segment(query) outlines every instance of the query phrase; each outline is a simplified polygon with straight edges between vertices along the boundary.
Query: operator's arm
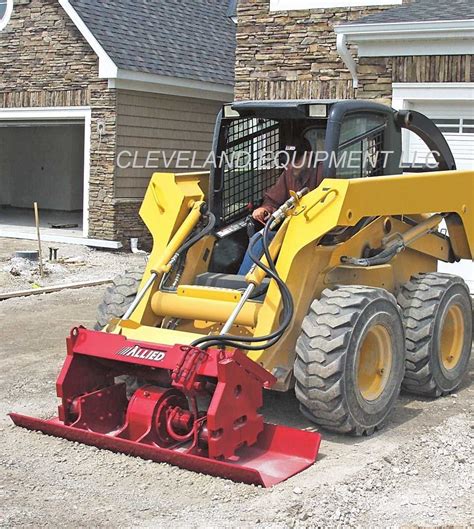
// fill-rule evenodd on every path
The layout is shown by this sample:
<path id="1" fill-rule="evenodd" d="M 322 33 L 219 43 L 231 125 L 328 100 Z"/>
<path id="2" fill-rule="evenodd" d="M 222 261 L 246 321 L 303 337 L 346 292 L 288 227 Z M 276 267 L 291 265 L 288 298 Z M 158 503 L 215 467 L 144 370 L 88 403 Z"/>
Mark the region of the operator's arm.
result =
<path id="1" fill-rule="evenodd" d="M 269 214 L 273 213 L 279 207 L 287 200 L 289 196 L 288 177 L 288 167 L 282 173 L 275 184 L 265 192 L 264 197 L 263 203 L 261 207 L 265 209 Z"/>
<path id="2" fill-rule="evenodd" d="M 303 168 L 299 173 L 298 178 L 295 173 L 295 169 L 291 164 L 283 171 L 275 185 L 268 189 L 264 195 L 264 200 L 262 205 L 259 209 L 263 209 L 268 212 L 268 215 L 273 213 L 277 209 L 290 197 L 290 190 L 299 191 L 304 187 L 308 187 L 311 191 L 318 186 L 322 179 L 322 171 L 323 165 L 319 161 L 316 168 L 312 167 Z"/>

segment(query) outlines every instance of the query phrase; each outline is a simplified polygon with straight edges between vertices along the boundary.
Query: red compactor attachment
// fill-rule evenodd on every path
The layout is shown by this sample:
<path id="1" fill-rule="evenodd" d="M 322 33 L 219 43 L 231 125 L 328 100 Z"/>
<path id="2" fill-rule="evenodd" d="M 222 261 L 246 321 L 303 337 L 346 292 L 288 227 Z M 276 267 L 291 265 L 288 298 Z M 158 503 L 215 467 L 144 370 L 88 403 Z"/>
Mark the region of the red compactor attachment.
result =
<path id="1" fill-rule="evenodd" d="M 168 346 L 131 341 L 120 335 L 88 330 L 82 327 L 73 329 L 67 341 L 68 353 L 57 382 L 57 393 L 62 401 L 57 419 L 44 420 L 11 413 L 14 423 L 25 428 L 110 450 L 179 466 L 191 470 L 243 482 L 267 487 L 281 482 L 315 463 L 321 439 L 319 434 L 265 423 L 258 411 L 263 405 L 262 388 L 269 388 L 276 382 L 273 376 L 238 350 L 227 353 L 218 349 L 205 350 L 185 345 Z M 125 375 L 145 382 L 128 399 L 126 383 L 119 380 Z"/>

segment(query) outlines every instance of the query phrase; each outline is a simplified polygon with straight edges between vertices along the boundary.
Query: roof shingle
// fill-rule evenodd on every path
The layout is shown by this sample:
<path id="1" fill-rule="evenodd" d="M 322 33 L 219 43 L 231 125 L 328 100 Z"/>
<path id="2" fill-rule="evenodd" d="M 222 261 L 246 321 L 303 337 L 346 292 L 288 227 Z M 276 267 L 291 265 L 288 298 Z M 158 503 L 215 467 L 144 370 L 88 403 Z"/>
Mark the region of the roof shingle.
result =
<path id="1" fill-rule="evenodd" d="M 117 66 L 124 69 L 161 75 L 229 85 L 233 85 L 234 77 L 235 42 L 235 25 L 227 16 L 228 0 L 151 0 L 136 2 L 128 0 L 70 0 L 70 3 L 94 36 Z"/>
<path id="2" fill-rule="evenodd" d="M 391 23 L 416 22 L 441 21 L 474 19 L 474 0 L 415 0 L 412 2 L 398 7 L 387 9 L 382 12 L 364 17 L 350 24 L 368 24 Z"/>

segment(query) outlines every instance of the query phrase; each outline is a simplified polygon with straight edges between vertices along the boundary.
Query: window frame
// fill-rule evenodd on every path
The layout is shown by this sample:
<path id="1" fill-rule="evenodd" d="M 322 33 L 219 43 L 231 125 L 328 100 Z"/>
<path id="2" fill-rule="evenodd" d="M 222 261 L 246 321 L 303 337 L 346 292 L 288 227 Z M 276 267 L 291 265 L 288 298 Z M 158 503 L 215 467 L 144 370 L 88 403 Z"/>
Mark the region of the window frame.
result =
<path id="1" fill-rule="evenodd" d="M 354 7 L 380 6 L 389 5 L 393 6 L 402 4 L 402 0 L 270 0 L 270 11 L 288 11 L 314 9 L 324 9 L 341 8 L 345 7 L 349 8 Z"/>
<path id="2" fill-rule="evenodd" d="M 401 132 L 398 126 L 395 122 L 395 114 L 393 108 L 370 101 L 358 100 L 345 100 L 337 102 L 333 105 L 329 113 L 325 146 L 326 153 L 334 153 L 338 156 L 340 145 L 342 123 L 353 115 L 361 113 L 367 114 L 378 114 L 386 119 L 382 150 L 386 152 L 386 146 L 390 146 L 390 151 L 387 157 L 384 169 L 382 174 L 400 174 L 401 142 Z M 324 161 L 323 170 L 323 174 L 324 178 L 337 178 L 337 171 L 334 163 L 331 163 L 331 156 Z"/>
<path id="3" fill-rule="evenodd" d="M 4 15 L 3 16 L 0 20 L 0 32 L 4 30 L 4 29 L 8 24 L 11 18 L 11 17 L 13 10 L 13 0 L 6 0 L 6 10 Z"/>

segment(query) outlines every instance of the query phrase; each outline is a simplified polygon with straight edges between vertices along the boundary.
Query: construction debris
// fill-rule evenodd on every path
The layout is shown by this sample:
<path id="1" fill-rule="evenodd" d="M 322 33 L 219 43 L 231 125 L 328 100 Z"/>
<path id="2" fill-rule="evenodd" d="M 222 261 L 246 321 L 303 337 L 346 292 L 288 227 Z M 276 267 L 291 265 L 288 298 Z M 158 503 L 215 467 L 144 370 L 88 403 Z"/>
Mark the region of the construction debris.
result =
<path id="1" fill-rule="evenodd" d="M 39 211 L 37 202 L 34 202 L 34 212 L 36 228 L 38 245 L 38 251 L 39 257 L 38 261 L 39 267 L 39 274 L 41 278 L 44 276 L 44 270 L 42 256 L 42 250 L 41 243 L 40 230 Z"/>
<path id="2" fill-rule="evenodd" d="M 105 251 L 92 249 L 85 246 L 64 244 L 57 244 L 52 248 L 57 248 L 57 260 L 48 261 L 43 259 L 44 271 L 44 278 L 40 277 L 38 271 L 38 263 L 15 255 L 19 246 L 22 252 L 37 253 L 37 243 L 33 241 L 20 241 L 13 239 L 0 239 L 0 292 L 5 294 L 20 291 L 29 291 L 36 285 L 40 288 L 61 286 L 69 284 L 100 281 L 105 279 L 112 278 L 130 266 L 136 269 L 145 269 L 145 259 L 143 255 L 120 252 Z"/>
<path id="3" fill-rule="evenodd" d="M 36 250 L 32 251 L 16 251 L 15 253 L 15 257 L 29 260 L 30 261 L 38 261 L 39 256 L 39 252 Z"/>

